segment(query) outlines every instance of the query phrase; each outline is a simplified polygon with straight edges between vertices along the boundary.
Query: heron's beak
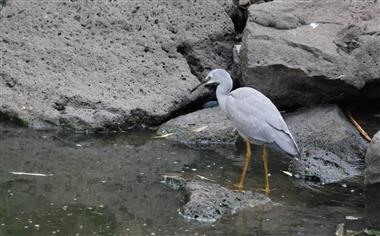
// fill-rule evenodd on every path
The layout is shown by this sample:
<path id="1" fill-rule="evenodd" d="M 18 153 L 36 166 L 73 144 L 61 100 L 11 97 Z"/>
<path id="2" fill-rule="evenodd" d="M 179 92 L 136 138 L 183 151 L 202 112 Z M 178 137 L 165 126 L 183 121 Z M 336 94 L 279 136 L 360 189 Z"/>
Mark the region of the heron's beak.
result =
<path id="1" fill-rule="evenodd" d="M 203 85 L 207 85 L 216 83 L 217 82 L 212 79 L 207 79 L 206 77 L 206 79 L 191 90 L 190 93 L 191 93 L 193 92 L 201 86 Z"/>

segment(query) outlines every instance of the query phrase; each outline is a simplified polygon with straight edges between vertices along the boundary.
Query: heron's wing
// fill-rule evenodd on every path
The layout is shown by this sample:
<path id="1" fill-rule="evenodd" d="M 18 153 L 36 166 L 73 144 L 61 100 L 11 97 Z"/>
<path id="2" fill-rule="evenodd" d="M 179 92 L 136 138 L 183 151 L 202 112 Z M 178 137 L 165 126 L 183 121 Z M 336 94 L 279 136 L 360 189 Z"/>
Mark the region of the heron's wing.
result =
<path id="1" fill-rule="evenodd" d="M 237 89 L 233 91 L 229 94 L 228 101 L 232 101 L 234 103 L 233 106 L 237 106 L 246 116 L 254 116 L 260 119 L 261 122 L 265 122 L 269 125 L 274 128 L 285 132 L 290 133 L 288 128 L 276 106 L 264 95 L 260 92 L 252 88 L 244 87 L 243 88 Z"/>
<path id="2" fill-rule="evenodd" d="M 269 143 L 275 142 L 284 149 L 290 145 L 293 147 L 293 142 L 296 149 L 297 147 L 293 138 L 287 126 L 280 113 L 273 103 L 264 95 L 255 89 L 244 87 L 235 90 L 228 95 L 226 102 L 226 110 L 227 114 L 241 132 L 243 132 L 248 136 L 256 140 Z"/>
<path id="3" fill-rule="evenodd" d="M 269 106 L 267 106 L 268 101 L 266 101 L 266 97 L 263 95 L 261 96 L 255 92 L 257 90 L 246 88 L 242 88 L 235 90 L 228 95 L 226 99 L 226 105 L 225 109 L 228 116 L 234 123 L 238 130 L 246 136 L 261 142 L 269 143 L 274 141 L 273 137 L 272 137 L 268 131 L 272 129 L 268 123 L 266 119 L 266 114 L 270 115 L 271 111 L 268 111 L 268 107 L 271 108 L 269 103 Z"/>

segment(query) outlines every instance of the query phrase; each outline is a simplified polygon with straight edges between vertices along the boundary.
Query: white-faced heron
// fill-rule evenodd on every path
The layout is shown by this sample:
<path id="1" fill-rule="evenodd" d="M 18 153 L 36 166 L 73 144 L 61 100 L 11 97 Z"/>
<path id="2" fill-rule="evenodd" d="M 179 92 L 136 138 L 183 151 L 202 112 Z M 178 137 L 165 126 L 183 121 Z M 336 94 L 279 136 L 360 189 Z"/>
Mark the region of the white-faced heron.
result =
<path id="1" fill-rule="evenodd" d="M 233 82 L 228 72 L 222 69 L 213 69 L 207 76 L 205 80 L 191 91 L 192 92 L 202 85 L 209 84 L 217 84 L 216 94 L 219 105 L 233 123 L 239 133 L 246 142 L 246 153 L 245 164 L 238 184 L 237 185 L 238 190 L 243 190 L 246 174 L 251 158 L 251 150 L 250 145 L 251 143 L 263 146 L 262 158 L 264 163 L 265 185 L 265 192 L 270 193 L 268 174 L 268 170 L 266 146 L 274 147 L 283 151 L 292 156 L 296 156 L 300 153 L 297 145 L 294 139 L 280 113 L 272 101 L 260 92 L 250 87 L 242 87 L 232 91 Z"/>

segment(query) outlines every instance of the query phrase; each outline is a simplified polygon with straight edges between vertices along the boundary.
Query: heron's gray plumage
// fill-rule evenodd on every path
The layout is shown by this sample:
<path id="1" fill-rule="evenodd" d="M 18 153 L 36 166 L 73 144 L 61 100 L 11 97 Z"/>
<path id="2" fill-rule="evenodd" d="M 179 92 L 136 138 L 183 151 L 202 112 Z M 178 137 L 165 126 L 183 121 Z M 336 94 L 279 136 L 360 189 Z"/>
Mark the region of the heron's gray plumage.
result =
<path id="1" fill-rule="evenodd" d="M 225 70 L 217 69 L 210 72 L 208 77 L 218 83 L 216 93 L 219 104 L 223 110 L 232 121 L 240 134 L 244 139 L 259 145 L 265 144 L 269 146 L 273 146 L 281 149 L 290 155 L 295 156 L 299 154 L 299 150 L 295 141 L 280 113 L 273 103 L 264 95 L 260 92 L 250 87 L 245 87 L 239 88 L 231 92 L 232 88 L 232 80 L 229 74 Z"/>

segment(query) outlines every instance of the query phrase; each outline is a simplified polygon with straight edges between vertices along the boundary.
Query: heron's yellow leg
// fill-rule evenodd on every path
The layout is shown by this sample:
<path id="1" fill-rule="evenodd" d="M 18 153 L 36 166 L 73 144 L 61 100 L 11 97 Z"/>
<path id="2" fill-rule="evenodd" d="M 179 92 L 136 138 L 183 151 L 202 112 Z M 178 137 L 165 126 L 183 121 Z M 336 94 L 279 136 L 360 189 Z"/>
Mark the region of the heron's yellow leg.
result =
<path id="1" fill-rule="evenodd" d="M 251 160 L 251 147 L 249 142 L 247 140 L 246 143 L 246 151 L 245 162 L 244 166 L 240 179 L 239 183 L 236 186 L 238 191 L 242 191 L 244 190 L 244 186 L 246 174 L 247 171 Z"/>
<path id="2" fill-rule="evenodd" d="M 268 156 L 267 151 L 265 145 L 263 145 L 263 149 L 262 158 L 264 163 L 264 167 L 265 183 L 265 190 L 264 188 L 265 193 L 269 194 L 270 192 L 269 184 L 268 173 Z"/>

